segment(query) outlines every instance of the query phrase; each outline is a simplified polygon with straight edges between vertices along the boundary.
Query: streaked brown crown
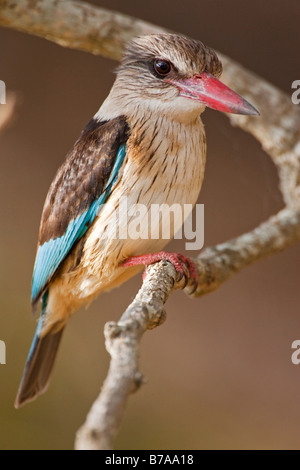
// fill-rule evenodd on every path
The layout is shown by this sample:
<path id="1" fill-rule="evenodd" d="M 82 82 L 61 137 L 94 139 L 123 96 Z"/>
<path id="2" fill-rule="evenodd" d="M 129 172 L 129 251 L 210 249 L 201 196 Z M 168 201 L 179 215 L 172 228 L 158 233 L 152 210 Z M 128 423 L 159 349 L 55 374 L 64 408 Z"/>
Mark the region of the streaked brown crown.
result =
<path id="1" fill-rule="evenodd" d="M 154 59 L 161 59 L 170 61 L 173 65 L 174 73 L 178 77 L 188 77 L 199 74 L 205 70 L 217 77 L 221 76 L 222 70 L 222 65 L 215 52 L 211 49 L 199 41 L 182 36 L 173 34 L 155 34 L 140 36 L 129 42 L 127 47 L 119 71 L 124 70 L 126 68 L 134 68 L 145 69 L 150 72 Z"/>

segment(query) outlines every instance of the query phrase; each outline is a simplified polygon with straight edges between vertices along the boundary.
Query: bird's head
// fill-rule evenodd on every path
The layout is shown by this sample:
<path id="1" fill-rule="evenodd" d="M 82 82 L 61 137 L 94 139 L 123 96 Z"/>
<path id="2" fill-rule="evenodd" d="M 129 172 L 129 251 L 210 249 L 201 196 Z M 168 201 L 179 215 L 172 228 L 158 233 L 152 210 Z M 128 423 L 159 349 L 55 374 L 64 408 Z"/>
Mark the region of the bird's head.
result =
<path id="1" fill-rule="evenodd" d="M 122 62 L 117 71 L 117 78 L 111 94 L 127 114 L 136 113 L 139 109 L 143 110 L 148 109 L 152 112 L 166 114 L 175 118 L 190 119 L 202 113 L 206 106 L 225 112 L 253 115 L 258 114 L 257 110 L 249 103 L 217 79 L 222 74 L 222 65 L 215 52 L 201 42 L 178 35 L 170 34 L 154 34 L 137 37 L 128 43 Z"/>

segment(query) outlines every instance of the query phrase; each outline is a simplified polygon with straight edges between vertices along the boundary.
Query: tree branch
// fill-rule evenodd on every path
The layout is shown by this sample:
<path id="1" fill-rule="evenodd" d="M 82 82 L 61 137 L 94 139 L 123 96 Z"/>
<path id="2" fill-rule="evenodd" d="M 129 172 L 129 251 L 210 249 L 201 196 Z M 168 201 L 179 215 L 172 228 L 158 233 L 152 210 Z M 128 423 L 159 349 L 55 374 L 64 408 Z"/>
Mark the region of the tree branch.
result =
<path id="1" fill-rule="evenodd" d="M 238 126 L 255 137 L 259 141 L 266 152 L 272 159 L 278 169 L 280 180 L 280 187 L 285 203 L 294 208 L 300 207 L 300 107 L 293 104 L 290 97 L 277 88 L 222 54 L 220 54 L 223 63 L 224 71 L 222 76 L 224 80 L 238 92 L 250 100 L 259 109 L 261 116 L 257 119 L 231 114 L 227 115 L 233 125 Z"/>
<path id="2" fill-rule="evenodd" d="M 277 254 L 300 240 L 300 209 L 296 210 L 286 208 L 281 211 L 253 230 L 234 239 L 218 245 L 214 247 L 210 247 L 203 250 L 195 260 L 198 269 L 199 281 L 197 290 L 192 296 L 199 296 L 216 290 L 220 285 L 245 267 L 253 263 L 269 256 Z M 188 291 L 188 285 L 186 289 Z"/>
<path id="3" fill-rule="evenodd" d="M 118 323 L 110 322 L 105 325 L 104 331 L 107 349 L 111 356 L 109 371 L 99 396 L 94 403 L 86 419 L 85 423 L 77 433 L 75 445 L 76 450 L 95 450 L 112 449 L 114 440 L 118 432 L 123 416 L 129 395 L 137 390 L 143 382 L 143 377 L 138 368 L 139 354 L 139 344 L 143 335 L 147 329 L 152 329 L 164 322 L 166 313 L 163 307 L 169 295 L 173 290 L 177 273 L 172 265 L 167 261 L 162 261 L 151 266 L 147 270 L 147 275 L 140 290 L 134 300 L 122 316 Z"/>
<path id="4" fill-rule="evenodd" d="M 279 252 L 300 240 L 300 108 L 292 104 L 290 97 L 222 54 L 218 53 L 224 65 L 223 80 L 253 103 L 261 111 L 261 117 L 255 119 L 245 116 L 228 115 L 232 123 L 250 133 L 260 142 L 278 168 L 281 190 L 286 208 L 250 232 L 225 243 L 206 249 L 195 259 L 199 275 L 199 284 L 194 297 L 213 291 L 225 281 L 244 267 L 264 258 Z M 176 272 L 169 262 L 161 262 L 148 268 L 148 275 L 135 299 L 117 323 L 108 323 L 105 327 L 106 348 L 112 356 L 109 372 L 101 393 L 91 409 L 84 424 L 77 434 L 76 449 L 110 449 L 117 434 L 129 395 L 140 387 L 142 376 L 138 369 L 139 343 L 144 332 L 160 324 L 165 318 L 164 304 L 174 287 Z M 125 15 L 93 6 L 86 3 L 68 0 L 0 0 L 0 25 L 12 28 L 42 37 L 64 46 L 119 60 L 126 42 L 135 35 L 166 32 L 165 29 Z M 186 291 L 191 292 L 188 284 Z"/>
<path id="5" fill-rule="evenodd" d="M 133 37 L 141 34 L 160 33 L 164 29 L 120 13 L 111 11 L 81 1 L 63 0 L 0 0 L 0 25 L 44 38 L 65 47 L 76 49 L 111 58 L 120 61 L 125 43 Z"/>

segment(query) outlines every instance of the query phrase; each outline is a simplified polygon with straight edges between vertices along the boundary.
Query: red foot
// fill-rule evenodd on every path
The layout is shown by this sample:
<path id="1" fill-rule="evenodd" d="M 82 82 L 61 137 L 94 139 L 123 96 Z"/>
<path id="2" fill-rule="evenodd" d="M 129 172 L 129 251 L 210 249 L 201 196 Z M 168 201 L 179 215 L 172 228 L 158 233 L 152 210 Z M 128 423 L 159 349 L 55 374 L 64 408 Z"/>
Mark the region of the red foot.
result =
<path id="1" fill-rule="evenodd" d="M 196 267 L 194 263 L 191 259 L 180 254 L 162 251 L 157 253 L 138 256 L 134 256 L 127 259 L 121 266 L 128 267 L 138 265 L 143 265 L 147 266 L 161 260 L 166 260 L 172 263 L 176 271 L 180 273 L 180 281 L 184 275 L 187 285 L 187 283 L 190 278 L 193 282 L 195 291 L 198 285 L 198 276 Z M 145 279 L 145 271 L 142 278 Z"/>

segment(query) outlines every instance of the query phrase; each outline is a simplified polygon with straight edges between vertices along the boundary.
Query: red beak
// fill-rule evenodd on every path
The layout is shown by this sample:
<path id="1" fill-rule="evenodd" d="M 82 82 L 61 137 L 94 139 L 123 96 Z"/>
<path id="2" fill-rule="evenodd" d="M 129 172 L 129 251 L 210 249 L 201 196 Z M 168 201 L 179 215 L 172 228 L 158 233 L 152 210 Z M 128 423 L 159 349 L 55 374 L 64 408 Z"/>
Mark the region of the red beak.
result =
<path id="1" fill-rule="evenodd" d="M 249 115 L 259 115 L 259 112 L 247 101 L 208 72 L 204 72 L 199 75 L 189 78 L 176 81 L 169 81 L 178 88 L 180 92 L 180 96 L 199 101 L 209 107 L 216 110 L 231 113 Z"/>

